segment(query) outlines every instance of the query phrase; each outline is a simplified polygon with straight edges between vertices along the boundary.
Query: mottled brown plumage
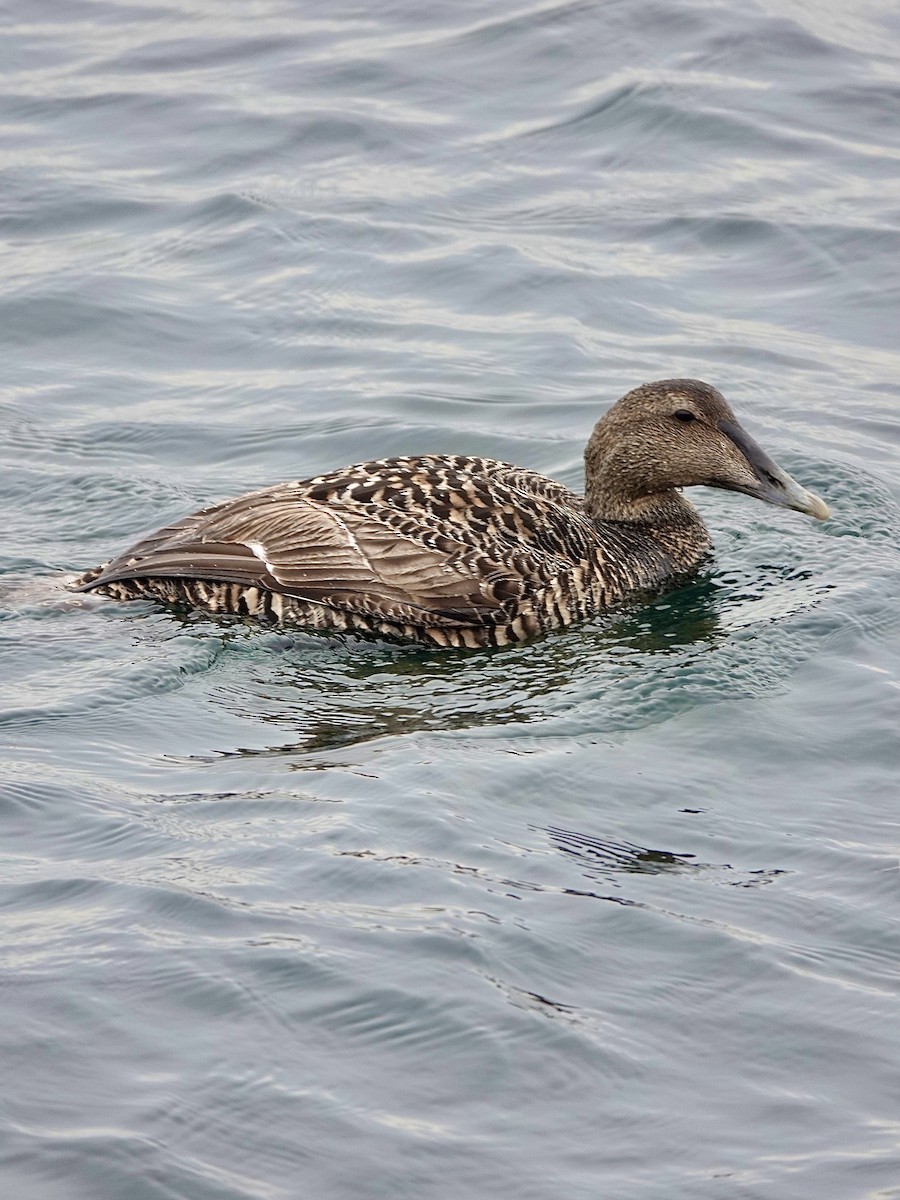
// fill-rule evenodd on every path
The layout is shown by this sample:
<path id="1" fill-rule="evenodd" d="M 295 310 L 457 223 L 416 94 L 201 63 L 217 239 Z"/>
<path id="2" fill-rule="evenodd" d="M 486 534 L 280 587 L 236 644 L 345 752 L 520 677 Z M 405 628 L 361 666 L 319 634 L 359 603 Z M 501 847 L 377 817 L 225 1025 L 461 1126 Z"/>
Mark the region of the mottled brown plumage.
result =
<path id="1" fill-rule="evenodd" d="M 828 508 L 783 473 L 743 431 L 720 392 L 696 380 L 668 380 L 638 387 L 614 405 L 596 425 L 585 451 L 585 497 L 533 471 L 482 457 L 428 455 L 380 460 L 246 494 L 191 515 L 147 537 L 113 561 L 79 576 L 70 587 L 126 600 L 141 598 L 301 627 L 353 631 L 435 645 L 476 647 L 516 642 L 604 611 L 631 594 L 654 588 L 696 567 L 710 547 L 707 531 L 695 509 L 676 489 L 701 484 L 735 490 L 824 519 Z"/>

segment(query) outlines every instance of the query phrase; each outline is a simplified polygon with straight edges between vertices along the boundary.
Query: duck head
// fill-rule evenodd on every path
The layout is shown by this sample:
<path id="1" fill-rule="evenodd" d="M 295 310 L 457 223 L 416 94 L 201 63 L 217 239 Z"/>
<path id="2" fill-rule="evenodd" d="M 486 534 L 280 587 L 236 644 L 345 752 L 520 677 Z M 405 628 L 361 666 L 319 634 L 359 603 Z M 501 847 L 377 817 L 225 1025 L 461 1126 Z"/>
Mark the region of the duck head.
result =
<path id="1" fill-rule="evenodd" d="M 713 387 L 698 380 L 676 379 L 644 384 L 625 395 L 598 421 L 585 450 L 585 503 L 592 516 L 603 520 L 649 520 L 654 510 L 675 500 L 680 487 L 706 486 L 741 492 L 773 505 L 793 509 L 824 521 L 830 514 L 827 505 L 777 466 L 740 424 L 723 395 Z"/>

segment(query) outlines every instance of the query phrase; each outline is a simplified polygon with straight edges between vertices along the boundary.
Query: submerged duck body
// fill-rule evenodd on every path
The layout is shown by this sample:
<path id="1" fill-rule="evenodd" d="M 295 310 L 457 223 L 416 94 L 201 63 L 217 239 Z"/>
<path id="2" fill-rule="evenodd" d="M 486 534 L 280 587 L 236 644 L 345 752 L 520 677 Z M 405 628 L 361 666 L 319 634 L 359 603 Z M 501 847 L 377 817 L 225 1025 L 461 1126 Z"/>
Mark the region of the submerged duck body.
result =
<path id="1" fill-rule="evenodd" d="M 297 627 L 349 631 L 440 646 L 473 647 L 509 644 L 599 614 L 635 593 L 655 589 L 697 567 L 710 549 L 710 537 L 697 511 L 677 489 L 697 484 L 735 490 L 824 519 L 828 507 L 778 468 L 741 427 L 717 389 L 695 380 L 667 380 L 639 387 L 621 399 L 598 421 L 585 452 L 585 496 L 536 472 L 483 457 L 432 455 L 383 459 L 249 493 L 197 512 L 150 535 L 110 562 L 81 575 L 69 586 L 122 600 L 145 599 Z"/>

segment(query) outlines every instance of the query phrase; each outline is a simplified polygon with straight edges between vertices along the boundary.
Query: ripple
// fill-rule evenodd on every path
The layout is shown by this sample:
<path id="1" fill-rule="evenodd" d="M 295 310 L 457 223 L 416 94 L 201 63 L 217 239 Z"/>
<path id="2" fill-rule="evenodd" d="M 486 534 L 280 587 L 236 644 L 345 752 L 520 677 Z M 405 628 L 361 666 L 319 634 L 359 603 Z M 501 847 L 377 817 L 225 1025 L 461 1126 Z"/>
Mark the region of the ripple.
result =
<path id="1" fill-rule="evenodd" d="M 897 73 L 900 26 L 886 3 L 755 6 L 529 0 L 328 10 L 310 5 L 12 1 L 6 29 L 13 51 L 0 98 L 0 309 L 4 324 L 0 634 L 4 1101 L 0 1169 L 9 1196 L 279 1200 L 298 1191 L 319 1197 L 581 1196 L 652 1197 L 875 1195 L 896 1188 L 896 820 L 898 637 Z M 169 614 L 148 605 L 82 604 L 58 588 L 63 573 L 100 561 L 144 529 L 238 491 L 379 455 L 416 451 L 483 452 L 537 467 L 578 488 L 584 437 L 607 403 L 641 380 L 685 375 L 716 382 L 776 459 L 829 500 L 835 516 L 822 526 L 718 492 L 697 496 L 716 538 L 715 558 L 689 584 L 508 652 L 444 653 Z"/>
<path id="2" fill-rule="evenodd" d="M 89 714 L 104 709 L 113 709 L 156 694 L 166 694 L 184 687 L 194 674 L 208 670 L 222 649 L 215 641 L 184 638 L 180 642 L 177 658 L 173 658 L 166 645 L 156 648 L 145 646 L 127 662 L 113 663 L 101 653 L 86 652 L 76 668 L 73 664 L 63 679 L 54 665 L 48 664 L 42 670 L 30 672 L 28 681 L 20 680 L 15 705 L 7 705 L 0 712 L 0 726 L 16 728 L 59 721 L 74 717 L 89 719 Z"/>

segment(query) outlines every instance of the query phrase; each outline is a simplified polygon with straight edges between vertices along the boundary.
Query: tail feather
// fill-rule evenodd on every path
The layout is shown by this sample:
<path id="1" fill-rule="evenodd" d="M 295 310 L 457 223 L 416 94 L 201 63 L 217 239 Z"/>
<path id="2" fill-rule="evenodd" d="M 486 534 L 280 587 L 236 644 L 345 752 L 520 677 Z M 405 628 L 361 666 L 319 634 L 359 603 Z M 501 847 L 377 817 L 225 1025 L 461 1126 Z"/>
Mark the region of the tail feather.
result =
<path id="1" fill-rule="evenodd" d="M 77 592 L 90 590 L 92 586 L 96 581 L 105 571 L 109 565 L 109 561 L 96 567 L 88 570 L 67 583 L 66 586 L 68 590 Z"/>

